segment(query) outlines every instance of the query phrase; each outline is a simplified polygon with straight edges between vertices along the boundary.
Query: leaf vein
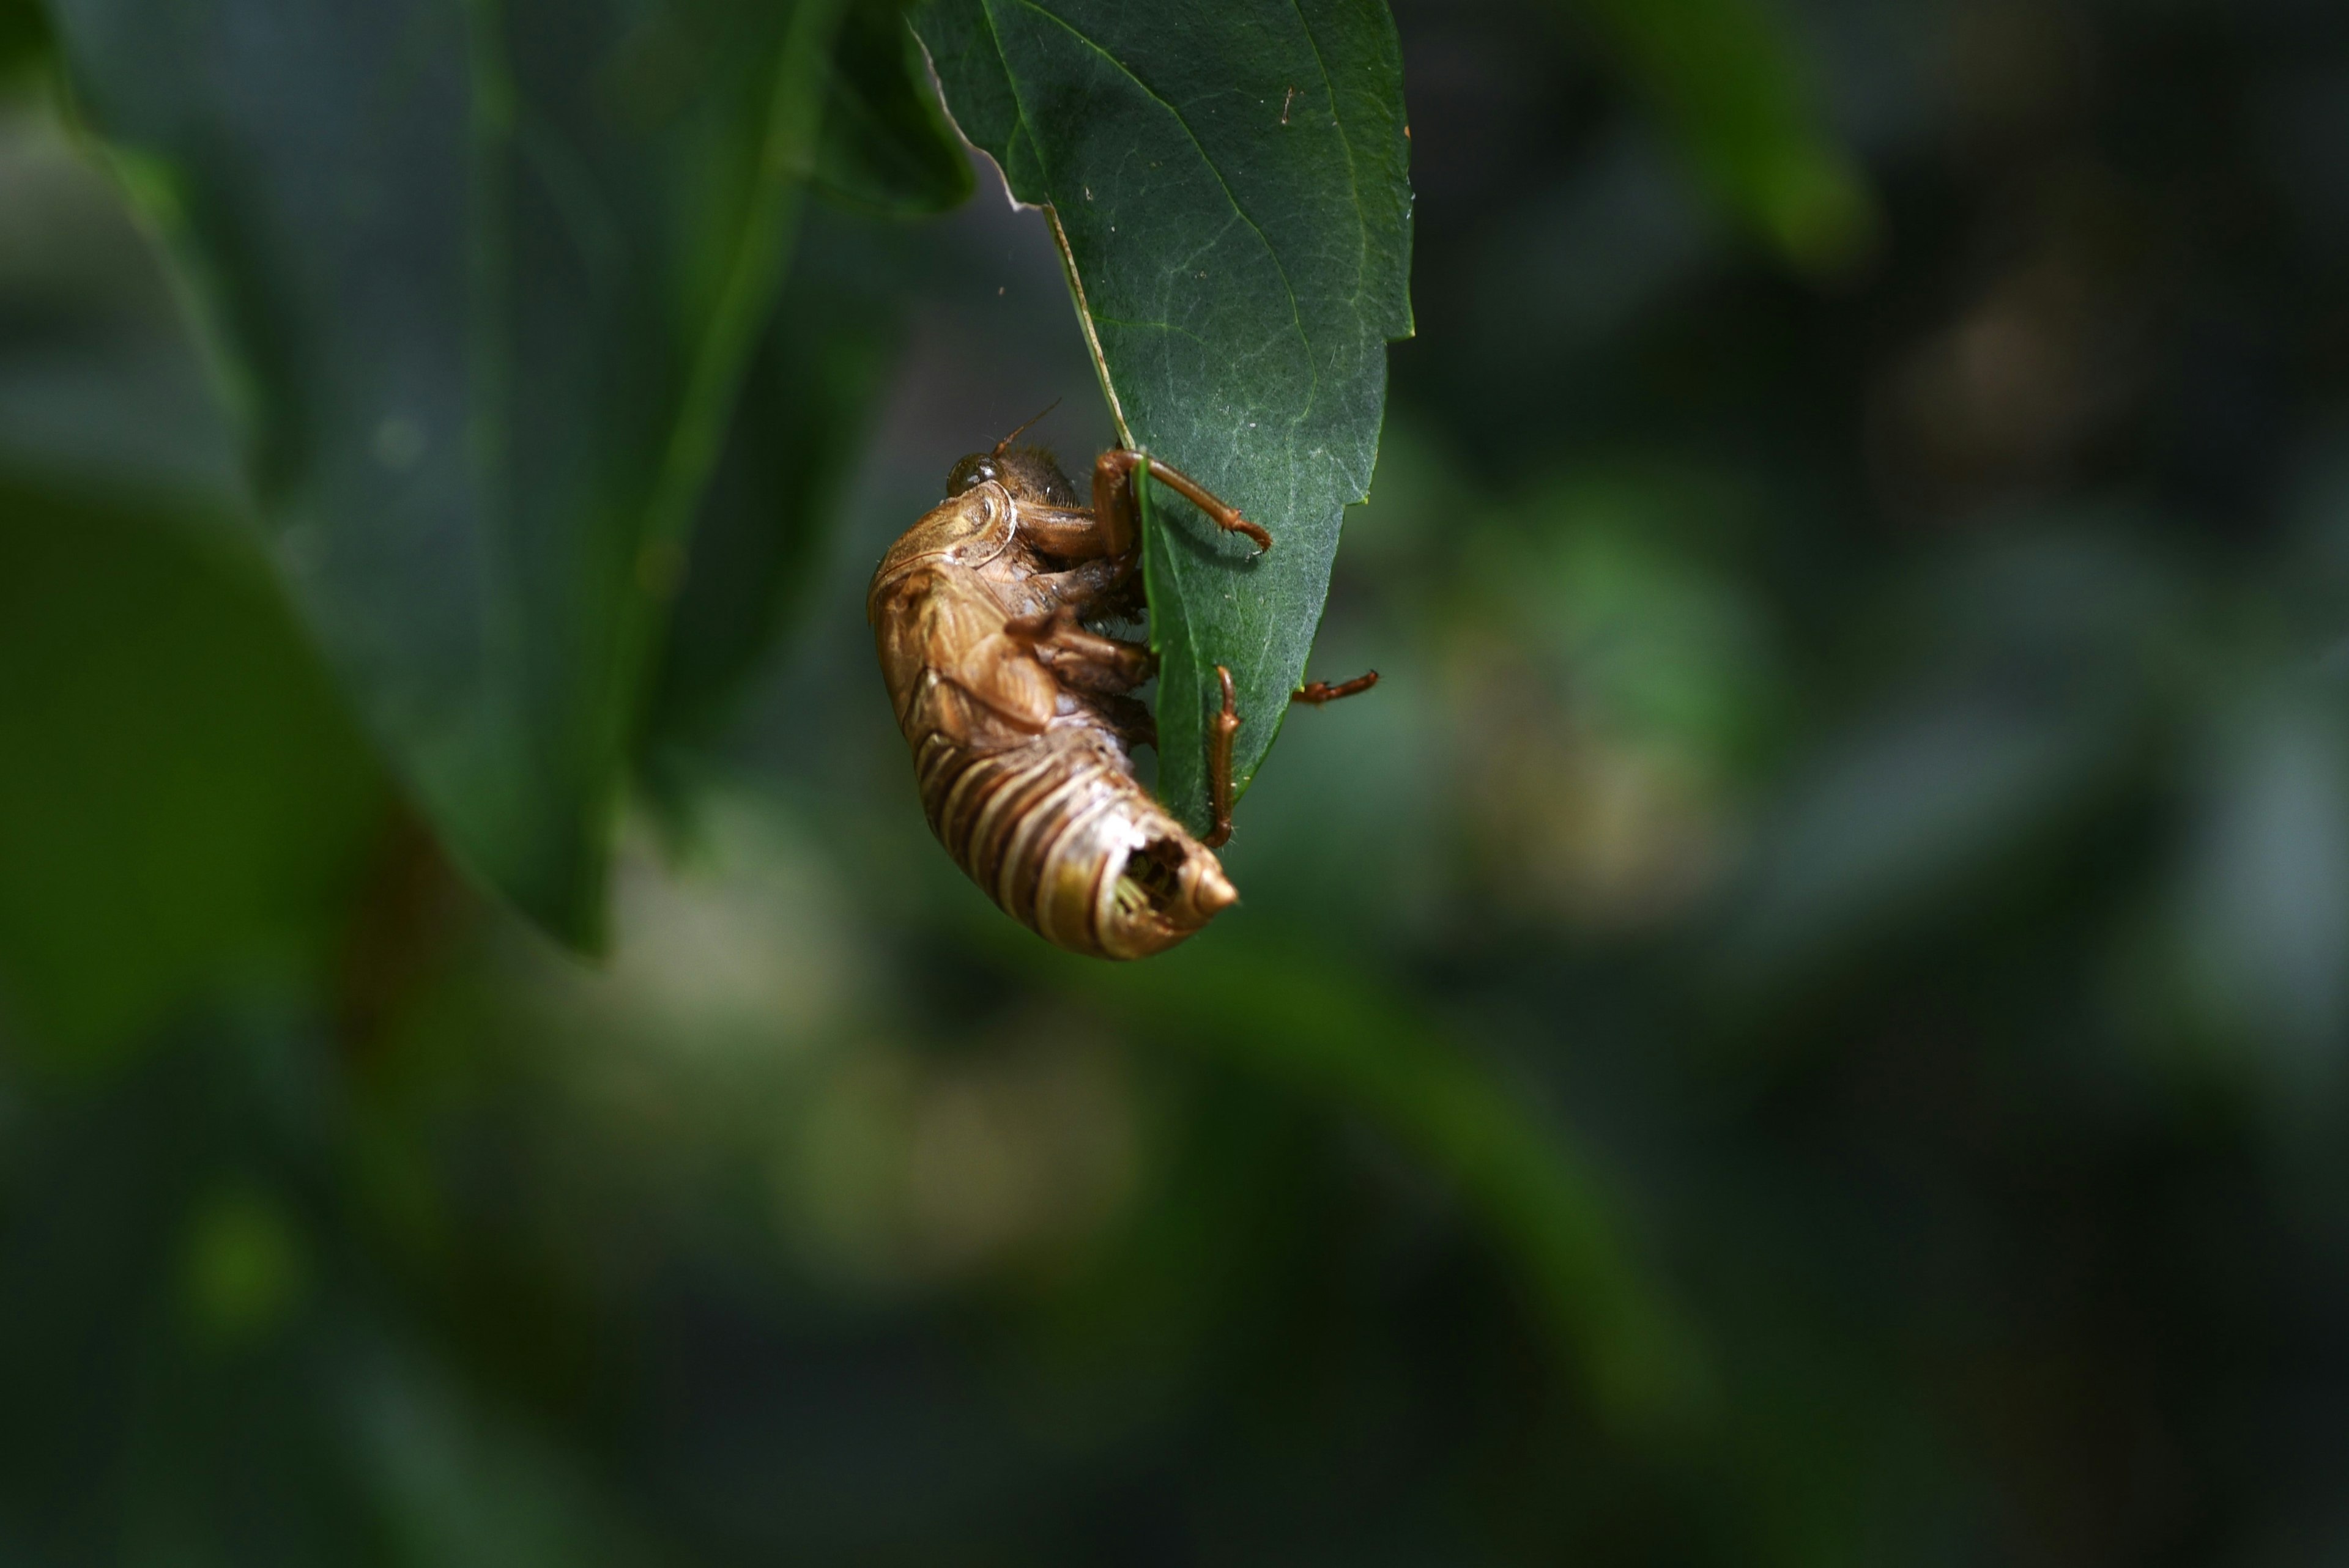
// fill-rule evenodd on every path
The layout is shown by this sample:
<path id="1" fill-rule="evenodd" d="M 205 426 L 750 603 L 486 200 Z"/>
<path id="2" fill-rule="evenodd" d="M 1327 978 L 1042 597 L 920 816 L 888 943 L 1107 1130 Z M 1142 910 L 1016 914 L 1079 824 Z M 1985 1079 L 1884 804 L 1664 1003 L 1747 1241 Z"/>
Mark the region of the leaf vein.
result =
<path id="1" fill-rule="evenodd" d="M 1291 0 L 1291 5 L 1320 72 L 1332 119 L 1345 153 L 1351 205 L 1359 232 L 1355 290 L 1348 303 L 1359 316 L 1367 292 L 1370 242 L 1369 222 L 1361 194 L 1358 159 L 1350 131 L 1338 106 L 1333 79 L 1313 28 L 1303 9 L 1302 0 Z"/>
<path id="2" fill-rule="evenodd" d="M 1199 334 L 1168 321 L 1133 320 L 1096 315 L 1094 319 L 1100 324 L 1133 330 L 1153 330 L 1163 331 L 1187 338 L 1204 349 L 1212 350 L 1212 346 Z"/>
<path id="3" fill-rule="evenodd" d="M 1303 424 L 1317 402 L 1319 387 L 1319 367 L 1313 352 L 1311 336 L 1303 322 L 1301 303 L 1280 254 L 1261 226 L 1247 211 L 1181 110 L 1098 41 L 1035 0 L 1015 0 L 1019 5 L 1056 25 L 1104 60 L 1168 114 L 1192 142 L 1202 161 L 1216 180 L 1233 211 L 1254 233 L 1278 273 L 1304 356 L 1309 380 L 1307 394 L 1299 408 L 1288 422 L 1292 430 Z M 982 0 L 982 7 L 988 10 L 992 29 L 992 0 Z"/>

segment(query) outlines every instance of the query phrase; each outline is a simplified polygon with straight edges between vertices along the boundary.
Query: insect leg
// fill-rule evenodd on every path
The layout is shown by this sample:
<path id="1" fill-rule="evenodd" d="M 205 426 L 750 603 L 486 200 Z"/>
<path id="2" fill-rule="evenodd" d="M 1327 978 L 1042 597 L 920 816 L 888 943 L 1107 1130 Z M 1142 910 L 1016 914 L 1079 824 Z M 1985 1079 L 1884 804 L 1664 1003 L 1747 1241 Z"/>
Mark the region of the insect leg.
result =
<path id="1" fill-rule="evenodd" d="M 1063 603 L 1035 614 L 1010 618 L 1003 625 L 1006 634 L 1028 644 L 1040 644 L 1050 640 L 1064 631 L 1081 629 L 1078 612 L 1073 605 Z"/>
<path id="2" fill-rule="evenodd" d="M 1055 598 L 1086 608 L 1131 612 L 1141 608 L 1138 538 L 1129 518 L 1115 528 L 1104 526 L 1093 511 L 1021 505 L 1019 516 L 1020 533 L 1040 555 L 1081 563 L 1060 573 L 1040 573 L 1029 580 L 1033 585 L 1051 590 Z"/>
<path id="3" fill-rule="evenodd" d="M 1124 448 L 1102 451 L 1096 459 L 1092 493 L 1093 510 L 1116 554 L 1126 552 L 1139 543 L 1139 532 L 1132 485 L 1133 471 L 1145 465 L 1152 479 L 1171 488 L 1199 508 L 1219 529 L 1248 536 L 1261 552 L 1272 547 L 1272 536 L 1187 475 L 1156 459 Z"/>
<path id="4" fill-rule="evenodd" d="M 1380 677 L 1377 670 L 1371 670 L 1362 676 L 1334 685 L 1318 681 L 1309 682 L 1291 694 L 1290 702 L 1319 706 L 1368 690 L 1376 685 Z"/>
<path id="5" fill-rule="evenodd" d="M 1035 573 L 1021 585 L 1042 603 L 1071 605 L 1082 614 L 1110 608 L 1124 597 L 1133 580 L 1132 561 L 1103 557 L 1061 572 Z"/>
<path id="6" fill-rule="evenodd" d="M 1019 532 L 1040 554 L 1061 560 L 1083 561 L 1116 556 L 1120 552 L 1112 548 L 1112 531 L 1103 528 L 1092 511 L 1023 502 L 1019 508 Z"/>
<path id="7" fill-rule="evenodd" d="M 1064 685 L 1077 690 L 1119 693 L 1129 691 L 1149 680 L 1155 672 L 1156 660 L 1144 646 L 1086 634 L 1087 643 L 1063 642 L 1040 645 L 1037 651 L 1045 664 Z"/>
<path id="8" fill-rule="evenodd" d="M 1220 665 L 1216 667 L 1221 689 L 1221 710 L 1209 720 L 1208 752 L 1208 778 L 1213 820 L 1209 833 L 1199 841 L 1210 849 L 1219 848 L 1229 840 L 1232 830 L 1231 816 L 1233 805 L 1232 755 L 1234 741 L 1240 726 L 1233 681 L 1227 668 Z"/>
<path id="9" fill-rule="evenodd" d="M 1014 619 L 1006 624 L 1007 634 L 1030 645 L 1040 659 L 1065 684 L 1081 689 L 1122 692 L 1144 683 L 1155 671 L 1156 660 L 1144 645 L 1103 636 L 1082 627 L 1074 606 L 1064 603 L 1047 614 Z"/>

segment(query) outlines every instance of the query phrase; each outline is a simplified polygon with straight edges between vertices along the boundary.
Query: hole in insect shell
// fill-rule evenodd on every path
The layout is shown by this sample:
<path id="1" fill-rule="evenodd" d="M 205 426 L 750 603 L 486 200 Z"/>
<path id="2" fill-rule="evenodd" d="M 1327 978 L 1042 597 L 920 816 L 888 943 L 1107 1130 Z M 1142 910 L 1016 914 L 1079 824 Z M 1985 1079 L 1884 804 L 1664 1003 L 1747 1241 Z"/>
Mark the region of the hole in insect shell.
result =
<path id="1" fill-rule="evenodd" d="M 1180 872 L 1186 852 L 1176 841 L 1160 837 L 1130 852 L 1118 878 L 1117 891 L 1119 902 L 1129 913 L 1138 913 L 1144 907 L 1163 913 L 1175 900 L 1180 891 Z"/>

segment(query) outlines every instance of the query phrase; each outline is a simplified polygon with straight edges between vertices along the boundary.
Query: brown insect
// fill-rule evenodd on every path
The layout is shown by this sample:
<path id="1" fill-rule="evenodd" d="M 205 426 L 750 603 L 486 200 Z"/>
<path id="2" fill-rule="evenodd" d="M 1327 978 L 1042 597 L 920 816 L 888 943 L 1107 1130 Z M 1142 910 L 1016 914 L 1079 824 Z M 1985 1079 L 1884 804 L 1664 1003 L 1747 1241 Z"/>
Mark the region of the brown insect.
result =
<path id="1" fill-rule="evenodd" d="M 876 570 L 867 598 L 884 677 L 914 759 L 928 823 L 954 859 L 1003 910 L 1059 946 L 1096 956 L 1133 960 L 1171 948 L 1237 899 L 1213 850 L 1230 836 L 1232 741 L 1240 727 L 1229 672 L 1218 666 L 1223 701 L 1207 737 L 1213 830 L 1196 839 L 1133 778 L 1130 748 L 1157 742 L 1151 712 L 1130 694 L 1156 672 L 1147 646 L 1090 631 L 1086 620 L 1141 614 L 1140 534 L 1133 477 L 1141 469 L 1195 504 L 1216 525 L 1270 549 L 1271 536 L 1179 470 L 1134 450 L 1111 449 L 1097 456 L 1088 508 L 1049 451 L 1009 446 L 1025 425 L 988 451 L 964 457 L 948 474 L 946 498 L 895 542 Z M 1376 672 L 1335 687 L 1313 682 L 1293 698 L 1318 704 L 1369 687 Z"/>

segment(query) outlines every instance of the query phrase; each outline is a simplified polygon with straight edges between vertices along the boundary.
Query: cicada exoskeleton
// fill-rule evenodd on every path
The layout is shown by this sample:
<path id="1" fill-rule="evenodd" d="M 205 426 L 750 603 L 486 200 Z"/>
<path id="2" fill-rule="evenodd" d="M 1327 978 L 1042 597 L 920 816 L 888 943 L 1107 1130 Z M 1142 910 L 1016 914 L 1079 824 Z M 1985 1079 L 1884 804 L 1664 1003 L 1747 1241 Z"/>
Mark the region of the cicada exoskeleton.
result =
<path id="1" fill-rule="evenodd" d="M 1155 672 L 1149 648 L 1090 629 L 1086 622 L 1141 614 L 1140 534 L 1133 480 L 1141 469 L 1192 501 L 1217 526 L 1270 548 L 1270 535 L 1175 469 L 1133 450 L 1106 450 L 1096 459 L 1088 507 L 1049 452 L 1006 440 L 964 459 L 949 472 L 947 499 L 902 535 L 879 564 L 867 597 L 884 676 L 914 760 L 929 824 L 957 862 L 1005 912 L 1061 947 L 1098 956 L 1132 960 L 1167 949 L 1198 930 L 1237 897 L 1213 849 L 1229 837 L 1231 743 L 1239 725 L 1228 674 L 1219 669 L 1225 700 L 1206 738 L 1215 824 L 1204 840 L 1192 834 L 1135 779 L 1130 748 L 1156 741 L 1150 712 L 1131 694 Z M 1340 688 L 1313 684 L 1296 696 L 1317 703 L 1363 686 L 1374 675 Z"/>

